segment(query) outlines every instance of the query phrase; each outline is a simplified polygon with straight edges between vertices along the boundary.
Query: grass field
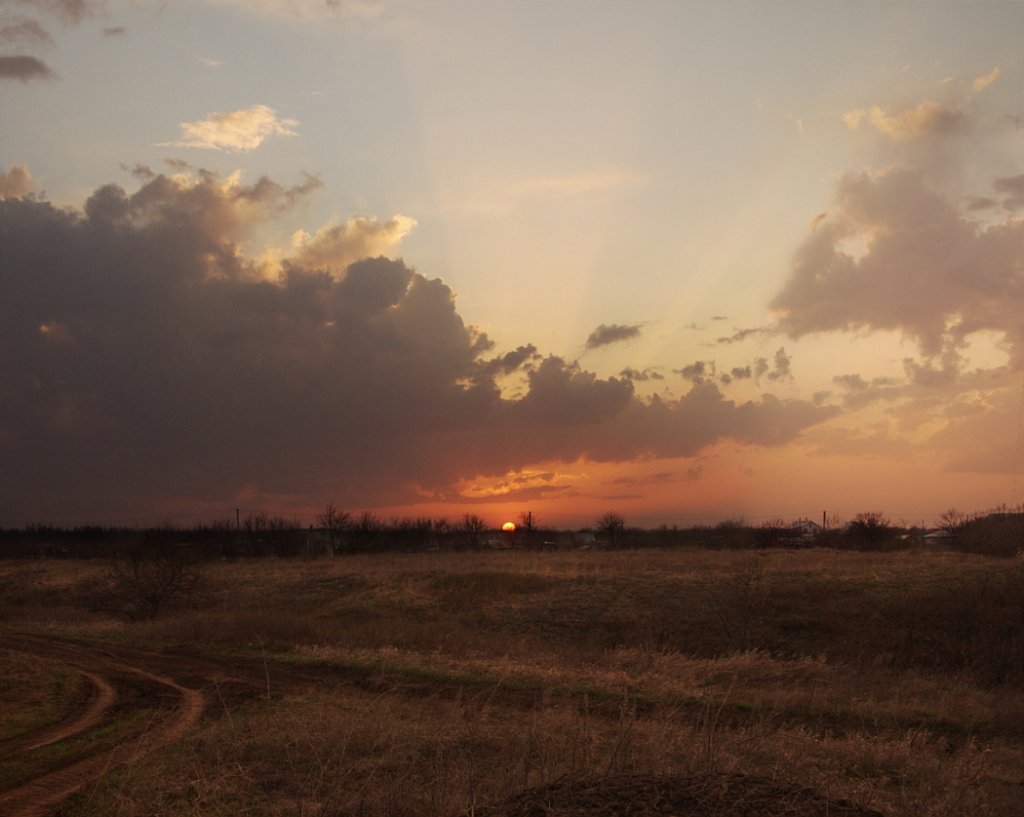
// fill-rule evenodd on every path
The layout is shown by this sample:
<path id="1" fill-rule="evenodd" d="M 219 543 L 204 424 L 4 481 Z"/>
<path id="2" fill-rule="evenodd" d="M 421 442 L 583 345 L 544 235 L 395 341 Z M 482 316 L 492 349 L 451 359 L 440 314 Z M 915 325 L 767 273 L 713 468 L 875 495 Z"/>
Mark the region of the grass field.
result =
<path id="1" fill-rule="evenodd" d="M 209 689 L 219 711 L 188 738 L 132 767 L 115 770 L 62 807 L 67 815 L 455 815 L 488 808 L 525 789 L 563 779 L 616 779 L 622 775 L 741 775 L 804 787 L 890 815 L 1018 815 L 1024 812 L 1024 563 L 953 553 L 904 552 L 643 550 L 614 552 L 409 554 L 208 564 L 197 597 L 149 622 L 124 623 L 85 610 L 84 602 L 105 567 L 93 562 L 0 562 L 0 629 L 64 634 L 222 662 L 252 661 L 265 669 L 265 690 L 241 698 Z M 3 710 L 12 731 L 58 715 L 63 688 L 51 667 L 20 664 Z M 314 683 L 295 683 L 299 671 L 313 673 Z M 44 707 L 38 689 L 56 689 Z"/>

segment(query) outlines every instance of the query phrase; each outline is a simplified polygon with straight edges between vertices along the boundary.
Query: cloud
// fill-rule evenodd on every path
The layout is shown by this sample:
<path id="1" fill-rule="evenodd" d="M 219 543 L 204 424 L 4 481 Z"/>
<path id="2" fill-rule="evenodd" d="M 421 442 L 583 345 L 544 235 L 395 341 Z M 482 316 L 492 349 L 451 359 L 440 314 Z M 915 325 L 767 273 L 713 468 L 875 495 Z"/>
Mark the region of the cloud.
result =
<path id="1" fill-rule="evenodd" d="M 0 171 L 0 200 L 12 198 L 18 198 L 34 192 L 37 188 L 37 183 L 32 177 L 27 166 L 20 164 L 13 164 L 8 171 Z"/>
<path id="2" fill-rule="evenodd" d="M 585 348 L 589 350 L 638 338 L 641 332 L 641 325 L 624 325 L 614 324 L 608 325 L 602 324 L 590 333 L 585 343 Z"/>
<path id="3" fill-rule="evenodd" d="M 52 79 L 55 75 L 52 70 L 42 61 L 35 57 L 21 55 L 23 56 L 0 56 L 0 80 L 11 79 L 27 82 L 34 79 Z"/>
<path id="4" fill-rule="evenodd" d="M 71 23 L 78 23 L 87 16 L 96 12 L 101 3 L 96 0 L 10 0 L 16 4 L 32 8 L 42 13 L 51 14 Z"/>
<path id="5" fill-rule="evenodd" d="M 868 382 L 858 373 L 834 376 L 832 381 L 845 391 L 843 403 L 845 408 L 852 410 L 857 410 L 878 401 L 891 401 L 899 399 L 906 395 L 906 391 L 897 384 L 892 378 L 882 377 L 877 377 Z"/>
<path id="6" fill-rule="evenodd" d="M 775 353 L 773 359 L 773 368 L 765 375 L 769 381 L 792 380 L 791 366 L 792 360 L 791 356 L 787 355 L 784 348 L 779 348 Z"/>
<path id="7" fill-rule="evenodd" d="M 378 18 L 385 12 L 385 3 L 374 0 L 208 0 L 217 4 L 235 6 L 248 13 L 264 14 L 270 16 L 308 20 L 340 19 L 350 21 L 366 21 Z"/>
<path id="8" fill-rule="evenodd" d="M 789 279 L 771 303 L 781 313 L 780 328 L 794 338 L 817 332 L 868 330 L 896 330 L 915 340 L 925 356 L 935 356 L 947 348 L 960 346 L 971 333 L 989 329 L 1004 337 L 1016 367 L 1024 364 L 1024 291 L 1020 271 L 1024 262 L 1024 222 L 1016 220 L 985 226 L 968 219 L 950 202 L 926 186 L 921 172 L 897 167 L 876 174 L 848 173 L 839 178 L 835 195 L 837 207 L 834 217 L 814 231 L 796 251 Z M 863 240 L 867 250 L 855 257 L 843 248 L 853 239 Z M 1004 179 L 1004 188 L 1009 192 L 1015 183 Z"/>
<path id="9" fill-rule="evenodd" d="M 123 26 L 113 26 L 111 27 L 105 27 L 102 32 L 104 37 L 110 38 L 123 36 L 127 34 L 127 29 Z"/>
<path id="10" fill-rule="evenodd" d="M 80 212 L 33 198 L 12 199 L 0 211 L 0 231 L 6 237 L 0 284 L 4 293 L 0 430 L 0 519 L 5 524 L 140 516 L 168 501 L 229 508 L 241 496 L 283 495 L 353 507 L 412 502 L 443 494 L 467 480 L 506 475 L 542 462 L 625 461 L 648 457 L 688 457 L 724 438 L 759 445 L 782 445 L 837 410 L 773 397 L 736 404 L 709 383 L 695 385 L 682 397 L 641 399 L 628 378 L 602 378 L 563 358 L 540 355 L 530 343 L 495 357 L 488 337 L 462 320 L 451 288 L 388 257 L 362 258 L 337 271 L 306 264 L 301 251 L 282 250 L 282 274 L 272 281 L 242 248 L 255 223 L 278 215 L 308 191 L 308 182 L 290 187 L 263 178 L 252 184 L 202 171 L 170 177 L 150 172 L 133 193 L 110 184 L 95 191 Z M 525 392 L 514 398 L 503 396 L 497 380 L 510 370 L 524 373 Z"/>
<path id="11" fill-rule="evenodd" d="M 976 92 L 980 92 L 984 90 L 996 81 L 1000 75 L 1001 70 L 997 65 L 987 74 L 978 77 L 973 80 L 971 84 L 972 90 Z"/>
<path id="12" fill-rule="evenodd" d="M 298 134 L 294 129 L 299 123 L 293 119 L 279 117 L 273 109 L 265 105 L 255 105 L 250 107 L 224 113 L 216 112 L 209 115 L 205 120 L 181 123 L 182 138 L 177 141 L 159 144 L 167 146 L 232 151 L 254 151 L 270 136 L 294 136 Z"/>
<path id="13" fill-rule="evenodd" d="M 415 219 L 396 213 L 389 221 L 383 222 L 376 218 L 352 217 L 343 222 L 326 225 L 313 234 L 300 230 L 293 236 L 294 262 L 301 266 L 328 270 L 339 274 L 357 259 L 388 253 L 417 225 Z"/>
<path id="14" fill-rule="evenodd" d="M 817 428 L 808 434 L 812 455 L 825 457 L 834 456 L 853 457 L 859 459 L 881 459 L 890 460 L 896 457 L 904 458 L 913 450 L 913 446 L 907 441 L 892 434 L 885 423 L 870 426 L 864 429 L 852 429 L 833 426 Z"/>
<path id="15" fill-rule="evenodd" d="M 771 327 L 753 327 L 735 331 L 732 335 L 720 337 L 716 339 L 715 344 L 723 345 L 729 345 L 743 341 L 751 337 L 762 335 L 772 334 L 775 330 Z"/>
<path id="16" fill-rule="evenodd" d="M 53 44 L 53 38 L 37 21 L 30 18 L 20 17 L 15 17 L 0 21 L 0 42 L 4 43 L 49 46 Z"/>
<path id="17" fill-rule="evenodd" d="M 955 106 L 927 100 L 914 107 L 890 112 L 878 106 L 850 111 L 842 116 L 845 124 L 851 129 L 856 129 L 863 123 L 867 123 L 881 134 L 897 141 L 916 140 L 935 135 L 946 135 L 966 132 L 969 128 L 969 120 L 962 110 Z"/>
<path id="18" fill-rule="evenodd" d="M 1003 202 L 1003 206 L 1006 210 L 1013 211 L 1024 208 L 1024 174 L 1012 177 L 1000 178 L 994 181 L 993 186 L 995 190 L 1006 195 L 1006 197 Z"/>
<path id="19" fill-rule="evenodd" d="M 674 371 L 679 374 L 685 379 L 690 381 L 695 384 L 701 384 L 705 382 L 708 377 L 714 377 L 715 365 L 713 361 L 699 361 L 694 362 Z"/>
<path id="20" fill-rule="evenodd" d="M 647 368 L 640 370 L 633 369 L 632 367 L 626 367 L 619 373 L 619 377 L 625 379 L 638 382 L 644 382 L 656 380 L 660 381 L 665 379 L 663 375 L 655 368 Z"/>

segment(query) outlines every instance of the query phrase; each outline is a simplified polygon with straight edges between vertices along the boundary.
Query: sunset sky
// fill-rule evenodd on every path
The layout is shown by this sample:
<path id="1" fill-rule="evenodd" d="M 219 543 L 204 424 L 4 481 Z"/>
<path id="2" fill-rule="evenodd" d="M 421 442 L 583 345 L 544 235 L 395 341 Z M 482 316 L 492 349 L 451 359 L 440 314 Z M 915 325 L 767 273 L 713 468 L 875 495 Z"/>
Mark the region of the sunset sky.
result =
<path id="1" fill-rule="evenodd" d="M 327 503 L 384 517 L 479 514 L 496 526 L 530 509 L 542 525 L 581 528 L 609 509 L 642 526 L 882 512 L 895 520 L 930 522 L 950 506 L 973 512 L 1024 498 L 1024 2 L 395 2 L 388 0 L 0 0 L 0 524 L 187 524 L 259 509 L 307 521 Z"/>

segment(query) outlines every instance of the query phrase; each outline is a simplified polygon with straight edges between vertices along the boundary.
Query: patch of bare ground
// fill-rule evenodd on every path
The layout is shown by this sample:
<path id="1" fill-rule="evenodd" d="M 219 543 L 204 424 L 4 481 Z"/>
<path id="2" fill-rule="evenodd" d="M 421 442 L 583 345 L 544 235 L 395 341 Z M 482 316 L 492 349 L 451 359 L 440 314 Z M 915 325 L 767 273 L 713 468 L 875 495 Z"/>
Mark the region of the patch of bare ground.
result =
<path id="1" fill-rule="evenodd" d="M 205 699 L 201 691 L 183 686 L 171 678 L 114 659 L 95 650 L 65 642 L 53 642 L 43 638 L 5 637 L 5 647 L 31 652 L 35 656 L 75 669 L 89 680 L 95 691 L 84 709 L 77 716 L 59 724 L 8 741 L 3 747 L 5 761 L 24 759 L 28 768 L 39 769 L 32 753 L 48 746 L 99 731 L 112 720 L 113 703 L 118 699 L 117 687 L 134 689 L 149 698 L 154 684 L 177 697 L 175 708 L 160 718 L 152 720 L 141 733 L 120 735 L 112 748 L 101 740 L 92 745 L 85 741 L 79 754 L 65 755 L 54 769 L 44 762 L 41 770 L 0 794 L 0 812 L 9 817 L 34 817 L 45 815 L 79 789 L 114 768 L 137 762 L 148 753 L 179 740 L 196 726 L 205 709 Z"/>
<path id="2" fill-rule="evenodd" d="M 881 812 L 863 808 L 844 799 L 833 799 L 812 789 L 741 774 L 660 775 L 630 774 L 582 779 L 566 778 L 516 794 L 498 805 L 476 809 L 474 817 L 659 817 L 663 815 L 705 817 L 881 817 Z"/>
<path id="3" fill-rule="evenodd" d="M 104 677 L 84 670 L 77 671 L 89 683 L 89 691 L 81 706 L 58 723 L 24 735 L 19 735 L 0 742 L 0 755 L 8 756 L 24 751 L 29 751 L 62 741 L 99 725 L 102 721 L 105 712 L 117 699 L 117 691 Z"/>

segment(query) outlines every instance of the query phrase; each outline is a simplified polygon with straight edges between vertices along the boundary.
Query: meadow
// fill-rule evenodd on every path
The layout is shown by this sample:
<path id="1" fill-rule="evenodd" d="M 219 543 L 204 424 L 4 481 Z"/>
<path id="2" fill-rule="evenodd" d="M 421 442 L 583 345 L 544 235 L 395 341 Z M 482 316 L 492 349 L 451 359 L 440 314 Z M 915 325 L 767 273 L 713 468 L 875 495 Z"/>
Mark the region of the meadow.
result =
<path id="1" fill-rule="evenodd" d="M 208 709 L 189 734 L 136 762 L 109 769 L 58 807 L 60 815 L 342 815 L 439 817 L 465 814 L 648 813 L 604 804 L 587 810 L 583 793 L 604 780 L 609 790 L 670 779 L 700 780 L 705 792 L 747 792 L 747 806 L 695 809 L 694 814 L 798 814 L 799 792 L 814 792 L 832 815 L 845 803 L 886 815 L 1018 815 L 1024 812 L 1024 561 L 963 553 L 914 549 L 884 553 L 813 549 L 409 553 L 206 562 L 193 591 L 150 620 L 124 621 L 91 604 L 108 567 L 102 561 L 37 559 L 0 561 L 0 636 L 43 635 L 116 652 L 142 649 L 205 693 Z M 59 721 L 82 699 L 81 681 L 65 664 L 0 643 L 0 655 L 9 669 L 0 680 L 0 742 Z M 79 756 L 145 729 L 149 710 L 127 706 L 96 735 L 79 737 Z M 12 786 L 61 761 L 22 755 L 0 762 L 0 786 Z M 524 811 L 522 793 L 570 787 L 578 802 L 571 808 Z"/>

